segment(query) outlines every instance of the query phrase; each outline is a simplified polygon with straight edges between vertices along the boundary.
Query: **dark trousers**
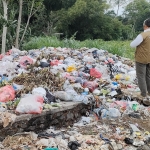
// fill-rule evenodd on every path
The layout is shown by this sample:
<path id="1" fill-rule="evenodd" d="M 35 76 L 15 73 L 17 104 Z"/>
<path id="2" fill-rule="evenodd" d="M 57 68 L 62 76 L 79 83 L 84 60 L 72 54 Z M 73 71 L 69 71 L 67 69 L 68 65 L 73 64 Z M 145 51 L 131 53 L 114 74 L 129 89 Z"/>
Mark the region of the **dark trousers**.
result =
<path id="1" fill-rule="evenodd" d="M 144 64 L 136 62 L 136 73 L 138 81 L 138 85 L 140 89 L 141 93 L 141 95 L 145 97 L 146 95 L 147 97 L 147 91 L 150 95 L 150 63 L 148 64 Z"/>

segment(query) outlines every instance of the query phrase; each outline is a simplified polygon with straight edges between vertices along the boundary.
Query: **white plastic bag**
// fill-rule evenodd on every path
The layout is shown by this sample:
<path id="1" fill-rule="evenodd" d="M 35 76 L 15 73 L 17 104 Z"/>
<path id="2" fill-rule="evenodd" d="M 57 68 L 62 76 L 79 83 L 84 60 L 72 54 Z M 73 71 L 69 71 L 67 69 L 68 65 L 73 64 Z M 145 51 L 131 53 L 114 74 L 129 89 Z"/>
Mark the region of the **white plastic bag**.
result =
<path id="1" fill-rule="evenodd" d="M 22 98 L 21 99 L 16 109 L 16 112 L 20 113 L 23 114 L 21 113 L 36 114 L 40 114 L 42 111 L 42 105 L 44 100 L 42 96 L 38 95 L 28 95 Z"/>
<path id="2" fill-rule="evenodd" d="M 115 119 L 121 116 L 121 114 L 119 110 L 115 108 L 109 108 L 108 110 L 104 109 L 102 110 L 102 114 L 101 115 L 102 119 Z"/>
<path id="3" fill-rule="evenodd" d="M 15 88 L 15 92 L 16 91 L 23 89 L 24 85 L 20 85 L 13 82 L 13 85 L 12 83 L 14 90 Z"/>
<path id="4" fill-rule="evenodd" d="M 44 88 L 40 87 L 36 88 L 35 87 L 32 91 L 32 94 L 37 94 L 44 97 L 46 96 L 46 90 Z"/>
<path id="5" fill-rule="evenodd" d="M 71 101 L 72 99 L 71 100 L 71 95 L 68 93 L 64 91 L 58 91 L 54 93 L 54 96 L 59 99 L 62 100 L 67 101 Z"/>

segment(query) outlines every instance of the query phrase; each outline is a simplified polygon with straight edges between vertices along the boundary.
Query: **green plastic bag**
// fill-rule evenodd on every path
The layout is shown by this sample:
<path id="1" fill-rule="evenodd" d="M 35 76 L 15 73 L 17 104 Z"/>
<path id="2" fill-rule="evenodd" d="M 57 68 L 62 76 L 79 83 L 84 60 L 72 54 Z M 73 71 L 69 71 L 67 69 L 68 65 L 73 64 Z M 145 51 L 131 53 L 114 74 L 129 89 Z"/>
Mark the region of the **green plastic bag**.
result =
<path id="1" fill-rule="evenodd" d="M 58 148 L 50 148 L 48 147 L 43 150 L 58 150 Z"/>

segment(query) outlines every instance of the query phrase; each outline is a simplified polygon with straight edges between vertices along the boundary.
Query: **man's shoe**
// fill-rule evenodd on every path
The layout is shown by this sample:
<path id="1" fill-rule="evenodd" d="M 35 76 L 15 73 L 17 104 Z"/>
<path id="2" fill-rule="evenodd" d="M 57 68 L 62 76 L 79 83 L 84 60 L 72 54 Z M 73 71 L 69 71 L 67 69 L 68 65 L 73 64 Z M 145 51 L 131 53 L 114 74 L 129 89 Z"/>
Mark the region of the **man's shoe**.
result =
<path id="1" fill-rule="evenodd" d="M 143 99 L 143 104 L 148 105 L 146 106 L 150 106 L 150 96 L 149 98 Z"/>

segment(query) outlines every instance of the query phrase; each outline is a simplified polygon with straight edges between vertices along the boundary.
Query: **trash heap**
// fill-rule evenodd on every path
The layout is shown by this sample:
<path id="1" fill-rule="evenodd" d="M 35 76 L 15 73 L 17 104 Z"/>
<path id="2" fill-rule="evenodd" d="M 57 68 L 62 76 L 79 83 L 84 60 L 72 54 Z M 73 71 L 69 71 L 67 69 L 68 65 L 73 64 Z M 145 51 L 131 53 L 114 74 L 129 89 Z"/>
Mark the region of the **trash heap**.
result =
<path id="1" fill-rule="evenodd" d="M 105 50 L 94 48 L 89 49 L 87 48 L 75 49 L 65 48 L 43 47 L 45 48 L 26 51 L 21 51 L 15 48 L 13 48 L 4 55 L 0 54 L 0 117 L 6 126 L 9 124 L 5 122 L 7 116 L 10 122 L 15 120 L 15 114 L 40 114 L 44 110 L 49 110 L 51 105 L 55 103 L 58 104 L 62 101 L 68 101 L 81 102 L 87 105 L 91 104 L 91 110 L 87 111 L 86 116 L 83 116 L 80 121 L 70 128 L 56 130 L 50 129 L 42 133 L 37 134 L 33 133 L 23 133 L 15 135 L 11 137 L 9 136 L 4 140 L 0 146 L 1 149 L 11 148 L 12 149 L 43 149 L 47 150 L 62 149 L 69 149 L 73 150 L 77 149 L 88 150 L 105 150 L 109 149 L 120 150 L 139 149 L 143 145 L 149 149 L 150 139 L 150 124 L 149 120 L 150 112 L 150 107 L 144 106 L 138 96 L 140 91 L 137 84 L 134 62 L 126 58 L 111 54 Z M 82 133 L 88 129 L 94 129 L 87 135 Z M 145 122 L 146 124 L 143 129 L 142 127 Z M 10 113 L 14 114 L 10 117 Z"/>

